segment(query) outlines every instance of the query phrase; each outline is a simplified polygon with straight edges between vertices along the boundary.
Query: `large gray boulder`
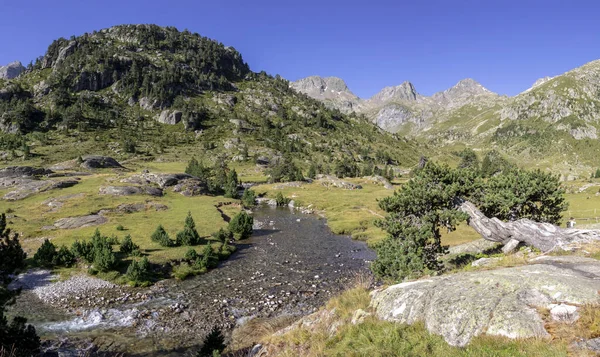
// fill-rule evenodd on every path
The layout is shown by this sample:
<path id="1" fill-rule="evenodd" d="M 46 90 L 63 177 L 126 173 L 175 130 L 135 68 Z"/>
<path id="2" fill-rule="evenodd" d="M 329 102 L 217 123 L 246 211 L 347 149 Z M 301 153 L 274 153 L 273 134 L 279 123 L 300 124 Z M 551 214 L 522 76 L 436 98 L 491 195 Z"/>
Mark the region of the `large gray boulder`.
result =
<path id="1" fill-rule="evenodd" d="M 25 71 L 26 69 L 19 61 L 15 61 L 5 66 L 0 66 L 0 79 L 11 79 L 15 78 Z"/>
<path id="2" fill-rule="evenodd" d="M 550 337 L 544 326 L 544 322 L 537 309 L 576 311 L 580 305 L 600 303 L 600 261 L 594 259 L 572 256 L 543 256 L 533 260 L 532 265 L 477 272 L 460 273 L 399 284 L 373 292 L 371 302 L 377 316 L 384 320 L 411 324 L 422 320 L 430 332 L 443 336 L 448 343 L 455 346 L 465 346 L 474 337 L 483 333 L 514 338 L 545 338 Z"/>
<path id="3" fill-rule="evenodd" d="M 164 124 L 174 125 L 179 123 L 182 119 L 182 113 L 181 111 L 177 111 L 163 110 L 159 116 L 158 115 L 157 121 Z"/>
<path id="4" fill-rule="evenodd" d="M 92 215 L 63 218 L 58 220 L 54 223 L 54 227 L 61 229 L 72 229 L 99 225 L 108 222 L 108 219 L 102 215 L 98 214 L 94 214 Z"/>
<path id="5" fill-rule="evenodd" d="M 83 168 L 88 169 L 115 168 L 124 168 L 121 164 L 112 157 L 102 156 L 91 155 L 89 156 L 85 156 L 82 158 L 83 162 L 79 165 Z"/>

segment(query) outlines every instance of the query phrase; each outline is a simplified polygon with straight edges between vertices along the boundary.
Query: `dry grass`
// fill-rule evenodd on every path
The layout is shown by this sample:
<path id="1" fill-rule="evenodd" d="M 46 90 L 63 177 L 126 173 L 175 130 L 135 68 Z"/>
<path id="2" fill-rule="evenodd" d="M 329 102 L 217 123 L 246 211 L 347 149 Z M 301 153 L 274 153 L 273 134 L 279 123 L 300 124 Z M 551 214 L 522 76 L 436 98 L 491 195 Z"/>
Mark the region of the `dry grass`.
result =
<path id="1" fill-rule="evenodd" d="M 600 306 L 596 305 L 585 305 L 580 307 L 579 312 L 580 318 L 576 321 L 572 323 L 558 322 L 551 319 L 548 309 L 539 310 L 546 323 L 545 328 L 551 335 L 553 340 L 565 345 L 569 346 L 578 341 L 596 338 L 600 337 Z M 570 356 L 583 357 L 596 356 L 599 354 L 586 350 L 578 350 L 571 348 L 569 352 Z"/>

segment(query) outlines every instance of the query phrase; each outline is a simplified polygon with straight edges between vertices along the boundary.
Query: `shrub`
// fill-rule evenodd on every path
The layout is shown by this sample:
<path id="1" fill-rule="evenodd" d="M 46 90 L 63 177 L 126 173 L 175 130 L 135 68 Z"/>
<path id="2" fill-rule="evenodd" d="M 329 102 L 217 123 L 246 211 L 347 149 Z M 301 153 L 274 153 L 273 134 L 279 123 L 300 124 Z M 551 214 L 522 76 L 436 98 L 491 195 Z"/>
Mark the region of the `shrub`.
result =
<path id="1" fill-rule="evenodd" d="M 133 260 L 129 266 L 125 275 L 129 282 L 136 286 L 141 285 L 146 285 L 149 281 L 149 263 L 146 256 L 139 261 Z"/>
<path id="2" fill-rule="evenodd" d="M 93 250 L 93 264 L 95 269 L 101 272 L 107 272 L 111 270 L 115 269 L 118 262 L 116 257 L 112 249 L 112 239 L 105 237 L 100 234 L 99 230 L 97 230 L 92 238 Z"/>
<path id="3" fill-rule="evenodd" d="M 195 262 L 199 257 L 199 256 L 195 249 L 191 248 L 186 252 L 185 256 L 185 260 L 192 262 Z"/>
<path id="4" fill-rule="evenodd" d="M 159 225 L 153 234 L 152 233 L 151 239 L 152 241 L 160 244 L 161 246 L 168 247 L 174 246 L 174 242 L 172 241 L 162 225 Z"/>
<path id="5" fill-rule="evenodd" d="M 179 232 L 176 237 L 176 241 L 177 245 L 181 246 L 182 245 L 187 246 L 196 245 L 200 243 L 201 239 L 198 233 L 195 228 L 195 223 L 191 215 L 191 212 L 188 212 L 188 216 L 186 218 L 184 226 L 184 230 Z"/>
<path id="6" fill-rule="evenodd" d="M 117 231 L 124 231 L 125 229 L 125 227 L 124 226 L 119 224 L 116 228 Z"/>
<path id="7" fill-rule="evenodd" d="M 71 248 L 71 252 L 73 253 L 76 258 L 84 259 L 87 263 L 93 263 L 94 257 L 94 250 L 93 243 L 84 241 L 80 241 L 76 240 L 73 244 Z"/>
<path id="8" fill-rule="evenodd" d="M 229 231 L 233 233 L 236 239 L 244 239 L 248 238 L 252 234 L 253 228 L 253 217 L 247 213 L 243 211 L 236 215 L 229 223 Z"/>
<path id="9" fill-rule="evenodd" d="M 58 251 L 56 255 L 55 262 L 56 265 L 67 267 L 70 267 L 75 264 L 76 260 L 76 258 L 74 254 L 64 245 L 62 245 Z"/>
<path id="10" fill-rule="evenodd" d="M 34 261 L 39 265 L 45 267 L 51 267 L 55 265 L 56 261 L 56 255 L 57 253 L 55 245 L 46 239 L 37 251 L 34 256 Z"/>
<path id="11" fill-rule="evenodd" d="M 196 265 L 201 268 L 206 268 L 208 269 L 213 268 L 217 266 L 219 260 L 212 247 L 210 244 L 206 244 L 206 245 L 202 253 L 202 258 L 196 261 Z"/>
<path id="12" fill-rule="evenodd" d="M 242 204 L 246 207 L 250 208 L 255 206 L 256 202 L 256 192 L 250 189 L 246 189 L 243 194 L 242 197 Z"/>
<path id="13" fill-rule="evenodd" d="M 233 234 L 229 231 L 222 228 L 218 231 L 213 233 L 212 236 L 214 239 L 219 241 L 223 243 L 224 242 L 225 242 L 229 239 L 233 238 Z"/>
<path id="14" fill-rule="evenodd" d="M 238 193 L 237 188 L 238 190 L 239 182 L 238 177 L 236 171 L 232 168 L 227 175 L 224 191 L 225 191 L 224 196 L 228 198 L 234 198 L 234 199 L 238 198 Z"/>
<path id="15" fill-rule="evenodd" d="M 289 198 L 283 196 L 282 192 L 278 192 L 275 199 L 277 203 L 278 206 L 285 206 L 289 204 L 290 200 Z"/>
<path id="16" fill-rule="evenodd" d="M 227 347 L 224 342 L 225 340 L 220 329 L 215 326 L 210 333 L 204 338 L 202 347 L 198 353 L 196 357 L 212 357 L 216 355 L 220 357 L 220 353 Z"/>
<path id="17" fill-rule="evenodd" d="M 120 252 L 124 254 L 129 256 L 130 255 L 135 251 L 139 251 L 139 246 L 135 244 L 132 240 L 131 235 L 126 235 L 123 240 L 120 247 Z"/>

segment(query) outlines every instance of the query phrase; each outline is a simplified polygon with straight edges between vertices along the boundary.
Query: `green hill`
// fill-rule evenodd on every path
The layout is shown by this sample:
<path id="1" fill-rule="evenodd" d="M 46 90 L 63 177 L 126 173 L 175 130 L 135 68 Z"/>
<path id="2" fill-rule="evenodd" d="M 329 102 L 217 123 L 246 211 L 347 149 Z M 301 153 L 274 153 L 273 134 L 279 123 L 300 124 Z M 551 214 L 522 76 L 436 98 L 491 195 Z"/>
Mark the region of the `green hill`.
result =
<path id="1" fill-rule="evenodd" d="M 152 25 L 122 25 L 68 39 L 58 39 L 50 45 L 46 54 L 38 59 L 20 76 L 12 80 L 0 82 L 0 150 L 4 150 L 5 163 L 23 159 L 34 164 L 47 164 L 88 154 L 107 154 L 121 159 L 134 158 L 170 160 L 173 156 L 205 156 L 209 152 L 212 159 L 220 155 L 229 160 L 249 160 L 259 157 L 276 158 L 288 155 L 305 168 L 309 161 L 320 165 L 323 171 L 327 171 L 337 162 L 354 162 L 358 165 L 386 165 L 413 166 L 422 152 L 415 143 L 402 139 L 378 129 L 361 116 L 353 114 L 346 115 L 290 88 L 289 83 L 278 76 L 252 72 L 237 50 L 196 34 Z"/>

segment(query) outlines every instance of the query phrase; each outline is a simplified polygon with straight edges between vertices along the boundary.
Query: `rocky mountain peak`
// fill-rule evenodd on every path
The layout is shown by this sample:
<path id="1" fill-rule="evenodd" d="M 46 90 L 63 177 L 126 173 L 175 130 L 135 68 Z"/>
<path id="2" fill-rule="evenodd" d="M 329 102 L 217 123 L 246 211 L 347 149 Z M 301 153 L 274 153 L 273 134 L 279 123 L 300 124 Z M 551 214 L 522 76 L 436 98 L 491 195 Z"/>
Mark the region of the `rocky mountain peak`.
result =
<path id="1" fill-rule="evenodd" d="M 370 100 L 374 102 L 386 102 L 394 100 L 409 101 L 415 101 L 420 96 L 417 92 L 413 84 L 407 81 L 397 86 L 392 86 L 383 88 L 380 92 L 373 96 Z"/>
<path id="2" fill-rule="evenodd" d="M 360 98 L 350 91 L 344 80 L 337 77 L 330 77 L 310 76 L 291 83 L 290 86 L 296 90 L 318 100 L 324 101 L 330 106 L 338 109 L 344 112 L 350 112 L 356 109 L 360 101 Z"/>
<path id="3" fill-rule="evenodd" d="M 435 93 L 431 98 L 439 105 L 451 107 L 461 106 L 473 100 L 474 98 L 483 96 L 486 97 L 495 97 L 499 95 L 490 91 L 484 87 L 478 82 L 471 78 L 467 78 L 459 81 L 456 85 L 442 92 Z"/>
<path id="4" fill-rule="evenodd" d="M 18 61 L 14 61 L 5 66 L 0 66 L 0 79 L 12 79 L 18 76 L 23 72 L 24 72 L 26 68 Z"/>
<path id="5" fill-rule="evenodd" d="M 351 93 L 344 80 L 337 77 L 330 77 L 310 76 L 291 83 L 291 87 L 301 92 L 311 95 L 325 95 L 328 93 L 337 93 L 344 92 Z"/>

